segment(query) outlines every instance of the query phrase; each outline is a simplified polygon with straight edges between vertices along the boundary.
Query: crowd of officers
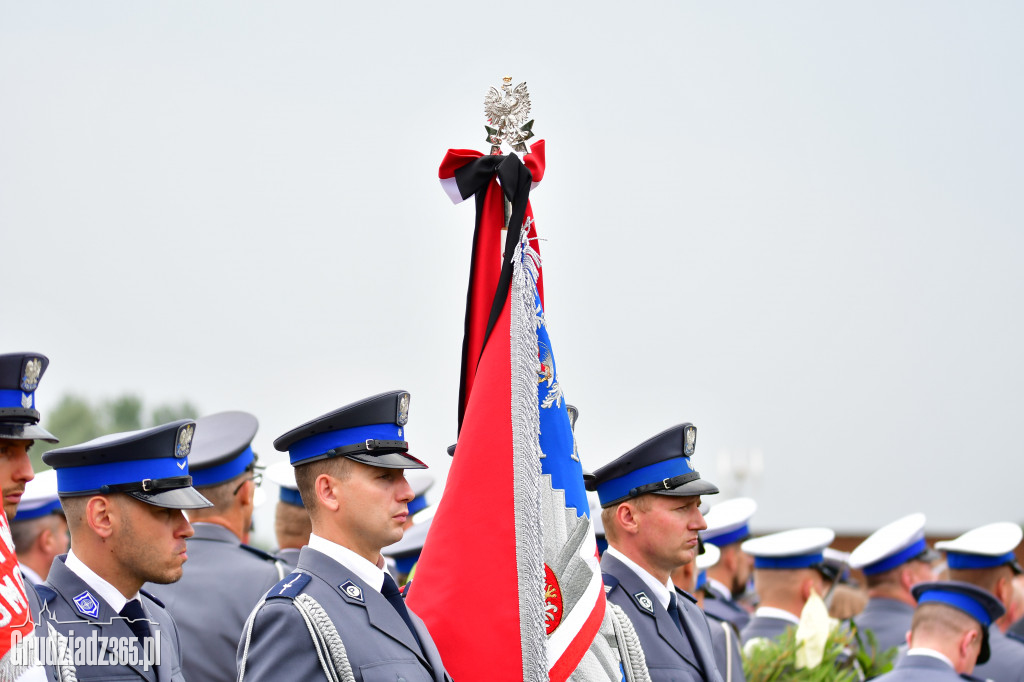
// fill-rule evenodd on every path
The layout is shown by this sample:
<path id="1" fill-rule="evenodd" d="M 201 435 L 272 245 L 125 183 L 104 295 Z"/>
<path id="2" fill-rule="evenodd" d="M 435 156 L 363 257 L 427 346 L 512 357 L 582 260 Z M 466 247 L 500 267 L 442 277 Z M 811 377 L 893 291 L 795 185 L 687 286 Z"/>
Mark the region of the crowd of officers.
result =
<path id="1" fill-rule="evenodd" d="M 405 606 L 400 586 L 412 571 L 430 522 L 413 525 L 413 515 L 425 505 L 422 482 L 415 490 L 405 471 L 427 467 L 408 453 L 409 394 L 399 390 L 361 400 L 300 425 L 273 443 L 290 460 L 265 472 L 281 487 L 274 524 L 279 547 L 271 554 L 246 545 L 262 468 L 251 446 L 259 423 L 245 412 L 227 412 L 109 436 L 43 454 L 48 470 L 35 475 L 27 454 L 35 440 L 57 441 L 41 425 L 33 396 L 49 360 L 39 353 L 0 354 L 0 488 L 35 627 L 35 643 L 98 635 L 139 648 L 130 662 L 47 660 L 12 665 L 14 648 L 0 664 L 4 680 L 82 680 L 394 680 L 443 682 L 451 679 L 423 621 Z M 607 598 L 627 614 L 640 642 L 651 681 L 743 681 L 743 654 L 796 628 L 809 604 L 827 603 L 849 628 L 871 633 L 880 650 L 899 648 L 894 670 L 876 679 L 886 682 L 959 679 L 1024 680 L 1024 602 L 1014 553 L 1023 536 L 1019 525 L 994 523 L 928 548 L 923 514 L 912 514 L 879 529 L 846 557 L 830 551 L 834 532 L 810 527 L 752 538 L 750 530 L 757 503 L 742 498 L 701 505 L 719 490 L 692 467 L 697 429 L 684 423 L 667 429 L 586 477 L 586 486 L 600 500 L 601 514 L 593 514 Z M 863 586 L 848 581 L 850 567 L 864 574 Z"/>

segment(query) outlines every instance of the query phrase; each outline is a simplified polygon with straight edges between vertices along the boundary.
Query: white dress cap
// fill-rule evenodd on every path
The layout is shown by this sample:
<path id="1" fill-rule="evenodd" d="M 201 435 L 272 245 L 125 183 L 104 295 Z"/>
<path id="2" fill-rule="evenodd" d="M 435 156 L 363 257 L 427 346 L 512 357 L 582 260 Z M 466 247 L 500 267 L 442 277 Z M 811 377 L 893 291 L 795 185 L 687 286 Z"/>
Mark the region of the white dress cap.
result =
<path id="1" fill-rule="evenodd" d="M 814 567 L 823 564 L 823 551 L 834 540 L 835 534 L 830 528 L 804 528 L 785 531 L 748 540 L 741 545 L 742 550 L 755 557 L 755 568 L 766 569 L 793 569 Z"/>
<path id="2" fill-rule="evenodd" d="M 1015 560 L 1015 550 L 1024 536 L 1024 531 L 1016 524 L 1009 522 L 997 522 L 971 530 L 953 540 L 937 542 L 935 548 L 947 552 L 947 561 L 950 569 L 982 569 L 1008 565 L 1019 575 L 1021 571 Z"/>
<path id="3" fill-rule="evenodd" d="M 747 539 L 750 535 L 749 523 L 757 508 L 756 501 L 750 498 L 734 498 L 714 505 L 705 516 L 707 529 L 700 533 L 702 540 L 716 544 L 721 547 Z"/>
<path id="4" fill-rule="evenodd" d="M 928 552 L 924 532 L 926 517 L 921 513 L 914 513 L 887 524 L 873 533 L 852 551 L 850 558 L 850 567 L 856 569 L 861 569 L 867 575 L 874 575 L 897 567 Z"/>

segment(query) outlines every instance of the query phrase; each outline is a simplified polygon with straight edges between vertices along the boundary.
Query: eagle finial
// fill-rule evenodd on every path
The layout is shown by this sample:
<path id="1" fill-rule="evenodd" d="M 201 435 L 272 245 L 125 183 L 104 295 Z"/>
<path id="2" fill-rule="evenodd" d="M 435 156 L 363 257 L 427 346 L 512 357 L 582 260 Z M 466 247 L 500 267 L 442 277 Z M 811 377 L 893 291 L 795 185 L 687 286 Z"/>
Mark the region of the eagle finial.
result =
<path id="1" fill-rule="evenodd" d="M 505 76 L 502 80 L 501 90 L 491 87 L 485 97 L 484 112 L 489 125 L 484 125 L 488 135 L 486 139 L 491 145 L 491 155 L 500 155 L 502 141 L 510 145 L 513 150 L 522 153 L 527 153 L 525 142 L 533 136 L 532 128 L 533 120 L 527 120 L 531 106 L 529 94 L 525 82 L 512 87 L 512 76 Z"/>

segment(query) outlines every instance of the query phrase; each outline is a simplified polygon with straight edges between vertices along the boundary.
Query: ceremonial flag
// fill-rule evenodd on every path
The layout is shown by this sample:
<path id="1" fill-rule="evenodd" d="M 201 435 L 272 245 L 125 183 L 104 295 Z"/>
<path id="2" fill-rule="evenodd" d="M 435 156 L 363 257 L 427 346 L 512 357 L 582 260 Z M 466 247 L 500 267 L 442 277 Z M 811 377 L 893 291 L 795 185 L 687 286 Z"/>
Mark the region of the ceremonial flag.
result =
<path id="1" fill-rule="evenodd" d="M 469 150 L 449 150 L 440 168 L 441 183 L 456 202 L 475 196 L 477 208 L 466 319 L 460 399 L 460 432 L 445 491 L 434 518 L 408 596 L 408 604 L 426 621 L 448 671 L 458 681 L 495 680 L 502 682 L 532 682 L 623 679 L 622 662 L 629 662 L 615 642 L 621 626 L 606 603 L 582 473 L 545 319 L 536 231 L 527 195 L 544 173 L 544 143 L 539 141 L 522 161 L 514 154 L 485 156 Z M 506 215 L 505 199 L 509 202 L 507 236 L 502 250 L 501 237 Z"/>

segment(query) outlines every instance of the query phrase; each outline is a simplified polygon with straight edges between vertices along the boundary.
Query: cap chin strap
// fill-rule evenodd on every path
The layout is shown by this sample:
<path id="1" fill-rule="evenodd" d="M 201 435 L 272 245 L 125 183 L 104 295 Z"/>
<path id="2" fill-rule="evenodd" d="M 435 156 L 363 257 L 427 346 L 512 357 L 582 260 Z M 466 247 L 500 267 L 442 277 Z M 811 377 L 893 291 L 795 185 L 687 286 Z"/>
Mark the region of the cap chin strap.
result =
<path id="1" fill-rule="evenodd" d="M 692 471 L 688 473 L 661 480 L 663 481 L 647 484 L 632 488 L 629 493 L 629 497 L 634 497 L 644 494 L 654 492 L 662 492 L 674 489 L 694 480 L 700 479 L 700 474 L 696 471 Z"/>
<path id="2" fill-rule="evenodd" d="M 318 455 L 304 458 L 298 461 L 293 461 L 293 465 L 308 463 L 334 457 L 343 457 L 355 454 L 368 454 L 379 455 L 397 453 L 405 454 L 408 450 L 408 441 L 368 439 L 364 442 L 332 448 Z"/>
<path id="3" fill-rule="evenodd" d="M 145 479 L 141 481 L 111 485 L 104 485 L 96 491 L 86 491 L 74 494 L 78 496 L 92 494 L 106 494 L 118 492 L 130 493 L 135 492 L 154 493 L 190 487 L 192 483 L 191 475 L 156 479 Z"/>

